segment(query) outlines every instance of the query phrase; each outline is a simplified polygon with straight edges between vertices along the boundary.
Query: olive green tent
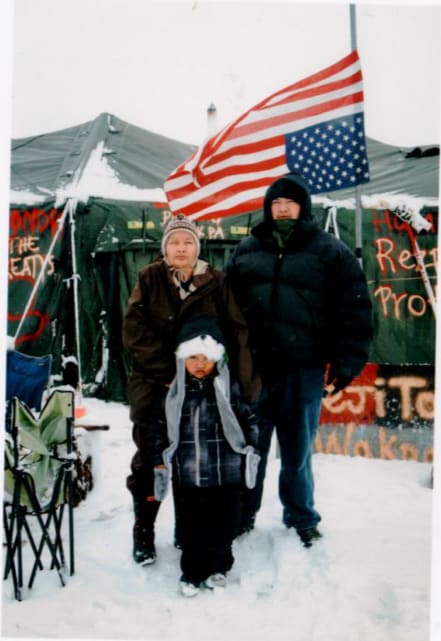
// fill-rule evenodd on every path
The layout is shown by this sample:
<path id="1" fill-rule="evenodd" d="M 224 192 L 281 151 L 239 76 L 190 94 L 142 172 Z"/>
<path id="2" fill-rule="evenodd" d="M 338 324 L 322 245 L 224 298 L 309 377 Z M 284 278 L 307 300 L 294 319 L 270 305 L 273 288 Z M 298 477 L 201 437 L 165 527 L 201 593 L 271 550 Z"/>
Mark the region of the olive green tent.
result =
<path id="1" fill-rule="evenodd" d="M 157 255 L 164 224 L 170 215 L 162 187 L 166 176 L 194 151 L 194 147 L 133 126 L 110 114 L 100 114 L 95 120 L 64 130 L 12 141 L 9 281 L 8 330 L 20 351 L 38 355 L 52 353 L 56 373 L 62 353 L 78 355 L 84 393 L 114 400 L 125 400 L 124 388 L 128 359 L 121 345 L 121 319 L 138 270 Z M 392 364 L 433 365 L 435 323 L 428 292 L 435 284 L 439 147 L 411 150 L 390 146 L 367 138 L 371 181 L 362 187 L 363 261 L 374 304 L 376 335 L 370 360 L 375 363 Z M 220 268 L 231 249 L 261 217 L 260 210 L 247 214 L 200 222 L 203 255 Z M 313 209 L 318 220 L 354 248 L 354 194 L 345 190 L 313 198 Z M 423 218 L 431 224 L 417 234 L 418 245 L 425 257 L 427 282 L 412 257 L 411 226 L 396 214 L 402 212 Z"/>

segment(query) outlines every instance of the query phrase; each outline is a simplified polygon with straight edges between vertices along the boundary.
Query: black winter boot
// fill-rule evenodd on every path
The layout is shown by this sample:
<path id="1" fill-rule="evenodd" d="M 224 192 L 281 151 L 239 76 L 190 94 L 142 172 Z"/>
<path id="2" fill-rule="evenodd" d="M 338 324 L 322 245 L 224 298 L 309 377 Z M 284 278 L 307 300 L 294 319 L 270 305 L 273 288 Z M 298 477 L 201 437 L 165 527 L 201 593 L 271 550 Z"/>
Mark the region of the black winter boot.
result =
<path id="1" fill-rule="evenodd" d="M 139 500 L 134 498 L 134 510 L 135 522 L 133 528 L 133 558 L 136 563 L 142 565 L 148 565 L 154 563 L 156 559 L 156 552 L 154 542 L 154 526 L 155 520 L 159 507 L 160 503 L 156 501 Z"/>
<path id="2" fill-rule="evenodd" d="M 318 539 L 322 538 L 322 535 L 316 527 L 311 527 L 309 528 L 301 529 L 297 529 L 297 532 L 304 546 L 308 548 L 312 546 Z"/>

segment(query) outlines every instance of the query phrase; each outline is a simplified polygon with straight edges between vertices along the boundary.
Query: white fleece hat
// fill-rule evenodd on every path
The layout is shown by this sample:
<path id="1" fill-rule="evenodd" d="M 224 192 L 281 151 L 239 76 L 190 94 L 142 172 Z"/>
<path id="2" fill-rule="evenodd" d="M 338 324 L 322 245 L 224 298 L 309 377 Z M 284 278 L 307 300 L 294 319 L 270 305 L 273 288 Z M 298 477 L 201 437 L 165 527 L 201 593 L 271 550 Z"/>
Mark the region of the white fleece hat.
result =
<path id="1" fill-rule="evenodd" d="M 225 355 L 225 349 L 224 345 L 218 342 L 212 337 L 212 336 L 208 335 L 200 335 L 181 343 L 178 347 L 176 353 L 176 357 L 184 359 L 199 354 L 203 354 L 209 360 L 217 362 L 223 360 Z"/>

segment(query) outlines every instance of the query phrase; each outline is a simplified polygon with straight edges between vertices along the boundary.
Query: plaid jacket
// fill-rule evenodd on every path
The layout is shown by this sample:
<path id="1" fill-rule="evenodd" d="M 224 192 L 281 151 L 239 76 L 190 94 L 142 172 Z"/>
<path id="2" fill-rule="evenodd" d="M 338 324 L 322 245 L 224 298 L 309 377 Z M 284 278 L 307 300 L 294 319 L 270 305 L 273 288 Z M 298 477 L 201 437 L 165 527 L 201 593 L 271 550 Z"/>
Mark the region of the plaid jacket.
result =
<path id="1" fill-rule="evenodd" d="M 185 396 L 180 419 L 179 442 L 173 456 L 173 478 L 177 485 L 188 486 L 211 487 L 244 483 L 244 471 L 245 457 L 232 449 L 224 434 L 216 401 L 212 375 L 200 380 L 187 375 L 185 383 Z M 238 384 L 234 383 L 231 390 L 231 405 L 242 429 L 247 444 L 257 447 L 258 439 L 258 430 L 257 419 L 247 404 L 240 400 Z M 153 427 L 155 460 L 156 465 L 163 463 L 162 454 L 169 444 L 164 412 L 161 412 Z"/>

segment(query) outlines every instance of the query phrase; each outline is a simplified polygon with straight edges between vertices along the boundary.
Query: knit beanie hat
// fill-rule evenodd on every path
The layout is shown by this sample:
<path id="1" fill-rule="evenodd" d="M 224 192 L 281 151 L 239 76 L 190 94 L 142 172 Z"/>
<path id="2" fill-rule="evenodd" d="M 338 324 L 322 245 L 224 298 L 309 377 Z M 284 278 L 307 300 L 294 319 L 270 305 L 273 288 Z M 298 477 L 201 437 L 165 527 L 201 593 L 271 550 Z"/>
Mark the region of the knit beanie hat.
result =
<path id="1" fill-rule="evenodd" d="M 273 186 L 269 188 L 269 192 L 268 195 L 271 201 L 280 198 L 285 198 L 290 199 L 299 204 L 302 205 L 305 199 L 305 193 L 303 189 L 297 184 L 293 182 L 288 179 L 281 179 L 273 184 Z"/>
<path id="2" fill-rule="evenodd" d="M 179 214 L 171 218 L 165 227 L 161 243 L 161 251 L 164 257 L 166 254 L 166 246 L 172 233 L 179 231 L 183 232 L 187 232 L 191 234 L 195 241 L 197 249 L 197 254 L 199 257 L 200 249 L 200 242 L 197 227 L 189 218 L 182 214 Z"/>
<path id="3" fill-rule="evenodd" d="M 176 356 L 183 359 L 199 354 L 203 354 L 210 360 L 217 362 L 225 359 L 225 339 L 214 316 L 206 314 L 200 314 L 189 320 L 186 324 L 182 326 L 178 334 Z"/>

